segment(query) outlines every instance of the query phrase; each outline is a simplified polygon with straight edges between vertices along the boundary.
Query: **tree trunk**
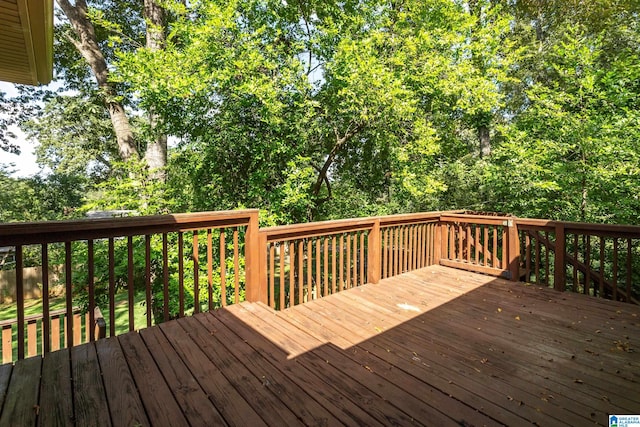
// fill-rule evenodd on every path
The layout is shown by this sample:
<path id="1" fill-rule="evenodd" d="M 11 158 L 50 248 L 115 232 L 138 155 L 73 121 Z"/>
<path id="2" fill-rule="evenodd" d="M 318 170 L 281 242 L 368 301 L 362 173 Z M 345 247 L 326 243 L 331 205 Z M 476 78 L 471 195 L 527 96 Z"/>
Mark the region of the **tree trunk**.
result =
<path id="1" fill-rule="evenodd" d="M 144 158 L 152 178 L 164 182 L 166 178 L 167 152 L 167 136 L 158 130 L 158 124 L 159 118 L 152 106 L 148 113 L 152 139 L 149 143 Z M 146 37 L 146 47 L 152 51 L 156 51 L 164 49 L 166 37 L 164 32 L 165 28 L 165 13 L 162 7 L 159 6 L 155 0 L 144 0 L 144 16 L 147 24 Z"/>
<path id="2" fill-rule="evenodd" d="M 480 157 L 487 157 L 491 154 L 490 131 L 487 125 L 482 125 L 477 128 L 480 148 Z"/>
<path id="3" fill-rule="evenodd" d="M 87 14 L 87 5 L 85 0 L 76 0 L 74 7 L 68 0 L 57 0 L 58 4 L 64 12 L 74 30 L 76 38 L 67 37 L 73 44 L 87 62 L 91 69 L 102 93 L 105 105 L 109 113 L 115 133 L 120 157 L 125 161 L 139 157 L 130 123 L 122 105 L 117 99 L 115 91 L 109 80 L 109 73 L 106 60 L 98 44 L 94 28 Z"/>

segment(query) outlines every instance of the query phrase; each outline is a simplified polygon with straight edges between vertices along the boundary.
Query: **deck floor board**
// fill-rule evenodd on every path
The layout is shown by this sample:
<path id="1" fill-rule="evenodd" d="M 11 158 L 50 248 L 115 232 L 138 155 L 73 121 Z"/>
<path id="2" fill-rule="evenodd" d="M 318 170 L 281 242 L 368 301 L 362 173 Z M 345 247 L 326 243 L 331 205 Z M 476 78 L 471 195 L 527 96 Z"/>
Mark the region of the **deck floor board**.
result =
<path id="1" fill-rule="evenodd" d="M 262 303 L 243 303 L 54 353 L 43 359 L 33 358 L 0 367 L 0 425 L 85 425 L 89 422 L 106 425 L 288 425 L 416 425 L 519 426 L 608 425 L 608 414 L 640 414 L 640 360 L 636 357 L 640 340 L 640 307 L 547 289 L 440 266 L 432 266 L 333 294 L 277 313 Z"/>

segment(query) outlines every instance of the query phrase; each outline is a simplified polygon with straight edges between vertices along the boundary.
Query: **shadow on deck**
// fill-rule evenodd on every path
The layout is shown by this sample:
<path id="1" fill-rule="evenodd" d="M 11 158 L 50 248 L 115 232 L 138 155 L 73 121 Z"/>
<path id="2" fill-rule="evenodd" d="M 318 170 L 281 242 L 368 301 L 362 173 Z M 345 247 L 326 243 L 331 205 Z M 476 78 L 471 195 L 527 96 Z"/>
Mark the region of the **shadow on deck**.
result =
<path id="1" fill-rule="evenodd" d="M 241 426 L 288 425 L 608 425 L 607 414 L 640 414 L 640 362 L 634 350 L 640 340 L 640 307 L 631 305 L 547 290 L 439 266 L 432 266 L 277 312 L 264 305 L 245 303 L 93 343 L 0 367 L 1 425 L 237 425 Z"/>

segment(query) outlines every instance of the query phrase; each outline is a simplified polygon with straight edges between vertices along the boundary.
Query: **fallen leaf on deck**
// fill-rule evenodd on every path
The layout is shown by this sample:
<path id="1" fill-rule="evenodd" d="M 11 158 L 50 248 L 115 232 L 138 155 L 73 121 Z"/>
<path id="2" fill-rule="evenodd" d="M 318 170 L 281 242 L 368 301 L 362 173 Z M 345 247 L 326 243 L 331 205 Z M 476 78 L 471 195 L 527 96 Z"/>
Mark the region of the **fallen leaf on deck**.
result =
<path id="1" fill-rule="evenodd" d="M 574 383 L 583 384 L 583 381 L 579 379 L 574 379 Z"/>
<path id="2" fill-rule="evenodd" d="M 503 310 L 500 308 L 498 308 L 497 311 L 499 313 Z"/>
<path id="3" fill-rule="evenodd" d="M 519 316 L 515 316 L 515 320 L 521 321 L 519 320 L 521 320 Z"/>

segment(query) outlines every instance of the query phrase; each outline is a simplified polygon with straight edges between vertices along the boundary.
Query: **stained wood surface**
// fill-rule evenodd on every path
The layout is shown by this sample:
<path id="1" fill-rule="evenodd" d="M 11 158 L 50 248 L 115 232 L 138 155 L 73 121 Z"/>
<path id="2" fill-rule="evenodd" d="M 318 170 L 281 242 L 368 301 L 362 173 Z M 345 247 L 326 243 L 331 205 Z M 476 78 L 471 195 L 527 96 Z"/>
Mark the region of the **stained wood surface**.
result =
<path id="1" fill-rule="evenodd" d="M 110 425 L 276 425 L 380 425 L 507 425 L 520 426 L 607 425 L 608 414 L 640 413 L 640 359 L 636 358 L 640 334 L 640 307 L 552 290 L 439 266 L 433 266 L 351 289 L 278 312 L 261 303 L 244 303 L 209 312 L 50 354 L 45 359 L 33 358 L 0 367 L 1 425 L 87 425 L 91 423 Z"/>

